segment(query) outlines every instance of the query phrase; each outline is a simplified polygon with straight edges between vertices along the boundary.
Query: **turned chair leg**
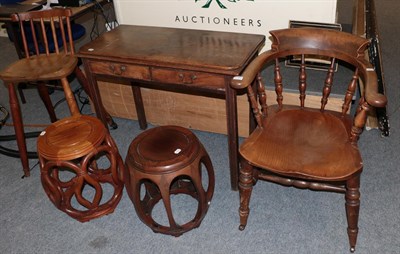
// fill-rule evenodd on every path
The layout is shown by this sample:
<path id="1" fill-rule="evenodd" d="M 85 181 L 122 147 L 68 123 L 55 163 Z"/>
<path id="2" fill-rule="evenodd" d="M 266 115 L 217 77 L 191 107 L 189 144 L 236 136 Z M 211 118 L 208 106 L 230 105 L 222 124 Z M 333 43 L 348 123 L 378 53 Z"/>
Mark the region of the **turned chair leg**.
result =
<path id="1" fill-rule="evenodd" d="M 360 184 L 360 175 L 358 175 L 346 181 L 346 192 L 345 196 L 346 204 L 345 203 L 346 208 L 346 212 L 348 224 L 348 228 L 347 230 L 349 239 L 350 247 L 350 251 L 354 253 L 356 244 L 358 232 L 358 222 L 360 203 L 360 194 L 359 190 Z"/>
<path id="2" fill-rule="evenodd" d="M 244 230 L 247 224 L 250 209 L 249 208 L 249 204 L 252 191 L 253 187 L 253 167 L 249 164 L 246 162 L 242 161 L 241 163 L 241 167 L 239 177 L 239 186 L 240 204 L 239 213 L 240 219 L 240 223 L 239 230 Z"/>
<path id="3" fill-rule="evenodd" d="M 26 144 L 22 118 L 21 111 L 14 84 L 12 83 L 8 83 L 9 99 L 10 108 L 13 121 L 16 138 L 19 153 L 22 164 L 25 178 L 26 177 L 30 176 L 28 156 Z"/>

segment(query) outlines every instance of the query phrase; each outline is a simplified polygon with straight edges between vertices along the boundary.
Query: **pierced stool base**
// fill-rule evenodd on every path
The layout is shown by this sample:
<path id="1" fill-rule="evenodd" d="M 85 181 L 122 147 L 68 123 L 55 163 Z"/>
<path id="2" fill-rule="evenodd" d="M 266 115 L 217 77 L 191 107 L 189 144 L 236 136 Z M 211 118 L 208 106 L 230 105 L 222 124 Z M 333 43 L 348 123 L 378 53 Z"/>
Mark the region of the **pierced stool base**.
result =
<path id="1" fill-rule="evenodd" d="M 123 171 L 124 165 L 115 143 L 102 123 L 97 118 L 84 116 L 66 118 L 56 122 L 47 128 L 38 139 L 38 152 L 40 163 L 42 185 L 51 202 L 59 209 L 78 221 L 85 222 L 113 212 L 122 197 L 123 185 Z"/>
<path id="2" fill-rule="evenodd" d="M 130 198 L 140 219 L 156 233 L 161 233 L 175 236 L 179 236 L 188 231 L 199 226 L 206 214 L 212 198 L 214 190 L 215 180 L 213 168 L 211 161 L 206 151 L 195 135 L 192 132 L 185 128 L 174 126 L 163 126 L 151 129 L 142 133 L 134 139 L 129 148 L 125 163 L 125 184 Z M 170 195 L 184 194 L 189 195 L 196 200 L 198 204 L 196 213 L 194 218 L 180 226 L 176 221 L 173 214 Z M 161 199 L 164 205 L 169 224 L 168 226 L 157 223 L 152 216 L 153 209 Z M 208 181 L 205 181 L 204 171 L 207 173 Z M 144 195 L 140 195 L 143 189 Z M 202 171 L 202 166 L 206 168 Z M 206 182 L 206 187 L 204 187 L 204 182 Z"/>

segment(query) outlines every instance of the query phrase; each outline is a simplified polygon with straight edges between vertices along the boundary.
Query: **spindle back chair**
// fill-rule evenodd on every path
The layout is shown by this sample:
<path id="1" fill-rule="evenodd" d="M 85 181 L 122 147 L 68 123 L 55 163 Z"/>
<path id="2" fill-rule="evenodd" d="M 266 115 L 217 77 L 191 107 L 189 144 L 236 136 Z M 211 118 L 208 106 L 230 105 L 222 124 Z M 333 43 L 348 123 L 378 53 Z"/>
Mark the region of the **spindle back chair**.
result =
<path id="1" fill-rule="evenodd" d="M 20 29 L 25 58 L 20 59 L 10 65 L 0 73 L 0 77 L 4 82 L 8 88 L 9 94 L 9 100 L 19 152 L 25 176 L 29 176 L 29 165 L 23 124 L 19 102 L 16 93 L 16 88 L 20 82 L 34 82 L 38 87 L 39 94 L 43 101 L 50 116 L 51 122 L 55 122 L 57 120 L 52 103 L 45 85 L 46 81 L 56 80 L 60 81 L 68 98 L 68 106 L 72 115 L 80 114 L 73 95 L 69 95 L 70 91 L 69 84 L 67 77 L 74 72 L 81 81 L 86 82 L 85 78 L 78 66 L 78 59 L 75 55 L 74 44 L 72 37 L 70 19 L 72 12 L 70 9 L 51 9 L 49 10 L 24 12 L 12 14 L 10 19 L 14 22 L 18 22 Z M 32 51 L 27 42 L 32 40 L 34 50 Z M 54 44 L 54 50 L 49 49 L 49 44 Z"/>

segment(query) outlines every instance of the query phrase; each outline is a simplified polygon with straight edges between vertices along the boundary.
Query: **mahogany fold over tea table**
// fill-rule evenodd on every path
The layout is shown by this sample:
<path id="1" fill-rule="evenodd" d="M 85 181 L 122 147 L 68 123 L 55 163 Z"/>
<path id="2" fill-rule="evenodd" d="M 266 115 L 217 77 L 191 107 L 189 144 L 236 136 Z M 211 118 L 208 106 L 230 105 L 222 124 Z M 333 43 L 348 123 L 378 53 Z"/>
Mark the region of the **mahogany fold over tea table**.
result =
<path id="1" fill-rule="evenodd" d="M 238 153 L 238 135 L 236 91 L 230 87 L 232 77 L 239 75 L 251 60 L 256 56 L 264 45 L 265 35 L 259 35 L 223 32 L 183 29 L 125 25 L 121 25 L 115 29 L 103 34 L 95 40 L 81 47 L 78 56 L 82 59 L 93 96 L 92 100 L 98 117 L 106 124 L 106 115 L 101 109 L 102 102 L 97 84 L 97 80 L 105 77 L 118 83 L 118 80 L 129 80 L 132 87 L 140 128 L 145 129 L 147 125 L 140 87 L 164 90 L 225 99 L 226 103 L 227 126 L 231 188 L 237 191 L 239 166 Z"/>

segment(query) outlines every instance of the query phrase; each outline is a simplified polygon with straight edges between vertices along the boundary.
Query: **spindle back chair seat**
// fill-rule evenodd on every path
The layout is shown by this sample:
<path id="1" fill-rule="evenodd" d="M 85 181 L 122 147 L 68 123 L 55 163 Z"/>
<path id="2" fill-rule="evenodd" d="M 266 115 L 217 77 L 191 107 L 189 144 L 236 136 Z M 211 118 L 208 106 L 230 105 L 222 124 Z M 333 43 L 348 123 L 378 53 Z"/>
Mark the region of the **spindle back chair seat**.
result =
<path id="1" fill-rule="evenodd" d="M 7 30 L 10 41 L 14 43 L 17 52 L 20 59 L 25 58 L 26 52 L 23 44 L 25 40 L 30 55 L 36 55 L 35 44 L 37 42 L 40 53 L 45 53 L 46 49 L 43 38 L 41 34 L 43 30 L 39 27 L 40 23 L 35 25 L 35 30 L 32 31 L 30 21 L 25 21 L 23 26 L 26 41 L 25 39 L 24 41 L 21 35 L 21 30 L 19 22 L 15 22 L 14 24 L 11 24 L 12 28 L 13 29 Z M 63 45 L 61 34 L 60 36 L 61 30 L 56 25 L 56 35 L 57 41 L 53 40 L 51 25 L 46 21 L 44 28 L 46 33 L 48 49 L 50 53 L 54 52 L 56 48 L 56 42 L 60 49 Z M 72 40 L 75 41 L 81 38 L 85 35 L 86 31 L 85 27 L 83 25 L 75 23 L 71 20 L 71 28 Z M 26 104 L 26 99 L 23 90 L 30 87 L 36 87 L 36 85 L 31 83 L 23 82 L 18 84 L 18 92 L 22 103 Z M 46 84 L 54 88 L 59 88 L 57 82 L 53 81 L 46 81 Z M 66 36 L 67 43 L 70 38 Z M 40 40 L 35 41 L 36 36 Z M 33 36 L 33 31 L 35 34 L 35 39 Z"/>
<path id="2" fill-rule="evenodd" d="M 73 40 L 69 40 L 72 36 L 70 21 L 70 17 L 73 12 L 69 9 L 52 9 L 44 11 L 34 11 L 22 13 L 16 13 L 11 16 L 11 21 L 19 23 L 24 54 L 25 58 L 19 60 L 10 65 L 7 69 L 3 71 L 1 77 L 6 82 L 44 81 L 52 79 L 60 79 L 69 75 L 73 72 L 79 60 L 74 55 L 75 53 Z M 53 41 L 62 41 L 61 45 Z M 49 48 L 49 45 L 55 48 Z"/>
<path id="3" fill-rule="evenodd" d="M 274 182 L 286 186 L 345 193 L 349 240 L 351 252 L 355 250 L 358 228 L 358 220 L 360 200 L 359 183 L 363 165 L 357 142 L 366 122 L 368 111 L 374 107 L 383 107 L 386 103 L 386 97 L 378 92 L 376 73 L 365 57 L 365 51 L 369 44 L 369 40 L 347 33 L 325 29 L 309 28 L 293 28 L 271 31 L 272 41 L 271 50 L 262 53 L 248 65 L 241 76 L 234 77 L 230 85 L 238 90 L 246 88 L 257 126 L 245 141 L 240 145 L 241 165 L 239 181 L 240 201 L 240 231 L 246 227 L 249 213 L 249 203 L 253 185 L 259 180 Z M 306 107 L 307 81 L 311 72 L 307 70 L 306 57 L 328 59 L 330 64 L 321 86 L 321 106 L 316 109 Z M 343 92 L 344 97 L 341 113 L 326 109 L 334 82 L 335 64 L 339 61 L 346 63 L 355 71 L 348 78 L 348 84 Z M 282 74 L 282 59 L 286 60 L 288 57 L 301 58 L 298 80 L 299 105 L 287 105 L 283 95 L 286 79 Z M 271 76 L 276 94 L 276 103 L 270 102 L 274 99 L 266 97 L 265 87 L 272 84 L 264 84 L 262 77 Z M 362 85 L 357 109 L 354 117 L 349 114 L 351 104 L 356 94 L 359 80 Z M 274 65 L 272 74 L 264 73 L 265 65 Z"/>

